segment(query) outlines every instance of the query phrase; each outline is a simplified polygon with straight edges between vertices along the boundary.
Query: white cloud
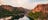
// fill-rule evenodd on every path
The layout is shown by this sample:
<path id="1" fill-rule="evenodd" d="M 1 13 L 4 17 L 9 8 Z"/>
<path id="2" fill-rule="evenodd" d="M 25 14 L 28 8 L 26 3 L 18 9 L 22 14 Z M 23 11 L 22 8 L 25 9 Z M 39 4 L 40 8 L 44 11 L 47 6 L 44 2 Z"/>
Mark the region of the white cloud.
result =
<path id="1" fill-rule="evenodd" d="M 34 2 L 34 0 L 32 0 L 30 3 L 29 0 L 1 0 L 3 1 L 2 4 L 13 5 L 11 6 L 18 7 L 23 7 L 28 9 L 32 9 L 38 4 L 44 4 L 48 3 L 48 1 L 47 0 L 45 1 Z"/>

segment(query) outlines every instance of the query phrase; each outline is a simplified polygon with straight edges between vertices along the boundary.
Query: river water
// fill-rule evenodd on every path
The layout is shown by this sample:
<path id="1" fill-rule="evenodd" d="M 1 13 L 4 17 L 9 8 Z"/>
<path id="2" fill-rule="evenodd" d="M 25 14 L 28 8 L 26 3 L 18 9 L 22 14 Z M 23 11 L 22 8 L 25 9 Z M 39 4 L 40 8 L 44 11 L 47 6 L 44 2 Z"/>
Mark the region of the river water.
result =
<path id="1" fill-rule="evenodd" d="M 24 18 L 20 18 L 17 20 L 28 20 L 30 19 L 26 16 L 22 17 Z M 11 15 L 10 17 L 2 18 L 0 20 L 7 20 L 11 19 Z"/>

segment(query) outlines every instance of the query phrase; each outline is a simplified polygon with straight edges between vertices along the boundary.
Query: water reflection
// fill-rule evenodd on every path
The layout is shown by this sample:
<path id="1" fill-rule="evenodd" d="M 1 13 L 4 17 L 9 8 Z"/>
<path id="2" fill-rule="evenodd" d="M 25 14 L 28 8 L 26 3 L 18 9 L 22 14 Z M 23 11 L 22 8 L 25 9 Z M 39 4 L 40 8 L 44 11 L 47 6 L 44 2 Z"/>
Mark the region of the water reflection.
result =
<path id="1" fill-rule="evenodd" d="M 30 20 L 27 16 L 23 16 L 25 17 L 18 19 L 21 20 Z"/>
<path id="2" fill-rule="evenodd" d="M 17 19 L 14 18 L 14 19 L 11 18 L 11 15 L 10 17 L 2 18 L 0 20 L 34 20 L 35 19 L 25 16 L 21 18 Z"/>

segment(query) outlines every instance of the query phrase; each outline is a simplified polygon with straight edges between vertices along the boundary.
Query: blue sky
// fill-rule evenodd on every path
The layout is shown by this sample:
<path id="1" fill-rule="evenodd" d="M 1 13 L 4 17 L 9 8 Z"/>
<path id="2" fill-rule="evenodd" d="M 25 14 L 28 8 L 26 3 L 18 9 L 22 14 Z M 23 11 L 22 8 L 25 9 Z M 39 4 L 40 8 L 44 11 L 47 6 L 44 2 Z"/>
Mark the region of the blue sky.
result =
<path id="1" fill-rule="evenodd" d="M 34 2 L 46 1 L 47 0 L 34 0 Z"/>
<path id="2" fill-rule="evenodd" d="M 35 2 L 46 2 L 48 0 L 29 0 L 30 3 Z"/>
<path id="3" fill-rule="evenodd" d="M 2 0 L 4 3 L 3 4 L 11 5 L 15 7 L 23 7 L 28 9 L 32 9 L 38 4 L 43 4 L 48 3 L 48 1 L 46 0 Z"/>

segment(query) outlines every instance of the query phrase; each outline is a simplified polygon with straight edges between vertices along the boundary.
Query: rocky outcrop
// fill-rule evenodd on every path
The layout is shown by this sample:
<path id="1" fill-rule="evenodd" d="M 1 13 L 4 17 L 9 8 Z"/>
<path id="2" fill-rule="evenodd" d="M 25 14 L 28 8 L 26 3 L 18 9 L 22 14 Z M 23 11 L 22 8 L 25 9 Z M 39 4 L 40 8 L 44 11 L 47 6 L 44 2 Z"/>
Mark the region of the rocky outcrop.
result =
<path id="1" fill-rule="evenodd" d="M 2 8 L 6 10 L 12 11 L 12 9 L 13 9 L 11 5 L 1 5 Z"/>
<path id="2" fill-rule="evenodd" d="M 16 17 L 16 15 L 20 16 L 21 18 L 25 16 L 23 15 L 27 15 L 29 11 L 28 9 L 25 9 L 21 7 L 15 7 L 8 5 L 1 5 L 0 8 L 0 12 L 3 8 L 3 10 L 6 10 L 12 13 L 11 14 L 13 13 L 13 17 L 14 15 L 15 17 L 12 18 L 15 18 Z M 9 17 L 7 14 L 3 16 L 8 17 Z M 0 14 L 5 14 L 3 12 Z M 15 13 L 17 12 L 18 14 Z M 5 13 L 6 13 L 6 12 L 5 11 Z M 10 13 L 9 12 L 9 14 L 10 14 Z"/>
<path id="3" fill-rule="evenodd" d="M 45 20 L 47 20 L 48 18 L 48 4 L 39 4 L 31 11 L 34 12 L 42 12 L 42 16 L 43 15 Z"/>

